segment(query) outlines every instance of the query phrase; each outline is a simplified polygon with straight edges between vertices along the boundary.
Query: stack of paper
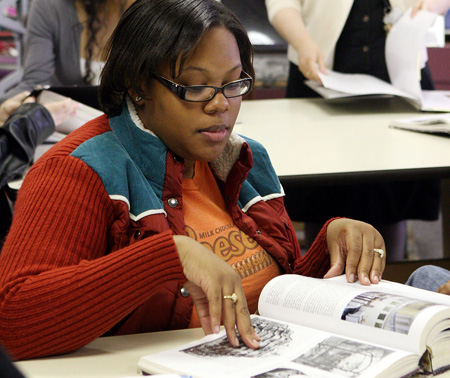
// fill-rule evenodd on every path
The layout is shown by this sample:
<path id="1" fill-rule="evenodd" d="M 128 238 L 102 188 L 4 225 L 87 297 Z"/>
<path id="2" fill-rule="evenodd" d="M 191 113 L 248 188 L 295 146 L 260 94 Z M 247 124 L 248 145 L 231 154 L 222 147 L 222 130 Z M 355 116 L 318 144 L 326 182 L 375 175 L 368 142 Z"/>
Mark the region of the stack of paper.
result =
<path id="1" fill-rule="evenodd" d="M 389 126 L 395 128 L 412 131 L 450 136 L 450 113 L 436 115 L 412 118 L 398 119 L 391 122 Z"/>

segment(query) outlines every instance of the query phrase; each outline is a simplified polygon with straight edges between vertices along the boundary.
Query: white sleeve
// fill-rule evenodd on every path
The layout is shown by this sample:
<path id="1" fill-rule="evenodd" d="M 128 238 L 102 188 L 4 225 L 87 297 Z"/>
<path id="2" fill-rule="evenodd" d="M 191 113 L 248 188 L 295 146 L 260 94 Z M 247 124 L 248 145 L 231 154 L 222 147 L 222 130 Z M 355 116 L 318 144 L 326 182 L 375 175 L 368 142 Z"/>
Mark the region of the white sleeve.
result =
<path id="1" fill-rule="evenodd" d="M 283 9 L 289 8 L 293 8 L 298 10 L 301 11 L 301 0 L 265 0 L 268 16 L 269 21 L 271 22 L 273 18 L 276 13 Z"/>

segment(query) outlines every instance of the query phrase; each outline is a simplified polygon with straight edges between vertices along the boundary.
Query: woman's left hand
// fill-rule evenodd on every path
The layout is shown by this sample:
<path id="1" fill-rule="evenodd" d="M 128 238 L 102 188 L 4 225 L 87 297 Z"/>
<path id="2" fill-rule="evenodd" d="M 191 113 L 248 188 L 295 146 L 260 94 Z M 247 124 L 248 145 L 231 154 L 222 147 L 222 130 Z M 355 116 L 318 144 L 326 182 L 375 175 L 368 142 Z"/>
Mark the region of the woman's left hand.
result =
<path id="1" fill-rule="evenodd" d="M 330 256 L 331 267 L 324 277 L 325 278 L 333 277 L 341 274 L 345 271 L 348 282 L 355 282 L 357 277 L 363 285 L 367 285 L 379 283 L 384 270 L 386 257 L 385 252 L 385 244 L 381 235 L 374 227 L 369 224 L 359 221 L 344 218 L 331 221 L 327 228 L 327 243 Z M 383 251 L 382 256 L 375 249 L 379 249 Z"/>

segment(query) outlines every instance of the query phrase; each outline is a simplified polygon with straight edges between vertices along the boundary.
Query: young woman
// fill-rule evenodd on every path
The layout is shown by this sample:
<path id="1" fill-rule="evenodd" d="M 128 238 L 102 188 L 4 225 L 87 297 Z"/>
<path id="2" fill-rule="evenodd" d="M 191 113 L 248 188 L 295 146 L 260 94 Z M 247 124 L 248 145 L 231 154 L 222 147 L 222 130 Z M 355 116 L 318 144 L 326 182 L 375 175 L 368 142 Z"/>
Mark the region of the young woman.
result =
<path id="1" fill-rule="evenodd" d="M 107 49 L 108 58 L 102 76 L 100 95 L 105 114 L 72 133 L 41 158 L 28 173 L 18 196 L 13 224 L 0 257 L 0 341 L 17 360 L 70 352 L 101 336 L 202 326 L 206 333 L 218 332 L 221 322 L 226 329 L 231 345 L 238 345 L 236 326 L 243 342 L 251 348 L 259 348 L 259 337 L 252 328 L 249 314 L 256 311 L 259 293 L 268 280 L 282 273 L 294 273 L 327 278 L 345 272 L 349 281 L 357 279 L 367 285 L 379 282 L 385 265 L 384 240 L 371 225 L 347 219 L 335 219 L 327 222 L 309 251 L 302 257 L 294 231 L 283 204 L 283 192 L 264 147 L 232 132 L 243 96 L 250 91 L 253 79 L 252 46 L 243 27 L 228 9 L 215 0 L 138 0 L 123 15 Z"/>
<path id="2" fill-rule="evenodd" d="M 104 63 L 101 57 L 105 45 L 125 9 L 135 0 L 32 0 L 30 9 L 25 40 L 24 74 L 20 84 L 4 94 L 3 100 L 25 90 L 32 90 L 38 85 L 64 86 L 75 85 L 98 85 L 99 75 Z"/>

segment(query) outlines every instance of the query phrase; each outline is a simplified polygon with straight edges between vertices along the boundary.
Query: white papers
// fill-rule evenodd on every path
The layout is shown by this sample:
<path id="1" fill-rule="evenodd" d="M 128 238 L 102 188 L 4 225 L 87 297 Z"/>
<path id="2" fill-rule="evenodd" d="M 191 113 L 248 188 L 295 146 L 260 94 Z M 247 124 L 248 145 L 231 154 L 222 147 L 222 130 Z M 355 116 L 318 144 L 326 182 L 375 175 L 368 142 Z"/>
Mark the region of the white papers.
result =
<path id="1" fill-rule="evenodd" d="M 425 37 L 427 30 L 431 27 L 437 16 L 435 13 L 421 11 L 413 18 L 411 18 L 411 9 L 409 9 L 392 28 L 387 37 L 385 50 L 386 64 L 391 82 L 394 87 L 407 93 L 414 98 L 421 101 L 420 74 L 422 49 L 424 45 Z"/>
<path id="2" fill-rule="evenodd" d="M 422 109 L 420 109 L 424 111 L 439 112 L 450 112 L 450 91 L 428 90 L 422 90 Z"/>
<path id="3" fill-rule="evenodd" d="M 341 92 L 342 94 L 349 95 L 347 94 L 358 96 L 383 94 L 394 95 L 403 97 L 414 98 L 407 93 L 376 77 L 365 74 L 346 74 L 330 70 L 327 74 L 319 73 L 323 86 L 326 88 Z"/>
<path id="4" fill-rule="evenodd" d="M 399 119 L 394 120 L 390 123 L 389 127 L 407 130 L 433 134 L 450 135 L 450 113 L 445 114 L 441 114 L 430 116 L 419 117 Z"/>
<path id="5" fill-rule="evenodd" d="M 420 11 L 413 19 L 410 15 L 412 9 L 408 9 L 392 28 L 386 40 L 386 62 L 389 75 L 392 84 L 383 81 L 370 75 L 337 73 L 331 70 L 326 74 L 319 73 L 323 85 L 308 80 L 306 84 L 323 96 L 330 99 L 349 97 L 375 95 L 389 95 L 402 97 L 410 101 L 419 109 L 423 111 L 450 111 L 450 98 L 444 93 L 437 91 L 422 91 L 420 85 L 420 71 L 425 50 L 424 45 L 427 32 L 437 18 L 436 14 L 424 11 Z"/>
<path id="6" fill-rule="evenodd" d="M 434 47 L 443 48 L 445 45 L 445 17 L 442 15 L 438 15 L 434 23 L 431 28 L 427 32 L 425 39 L 425 43 L 427 47 Z"/>

